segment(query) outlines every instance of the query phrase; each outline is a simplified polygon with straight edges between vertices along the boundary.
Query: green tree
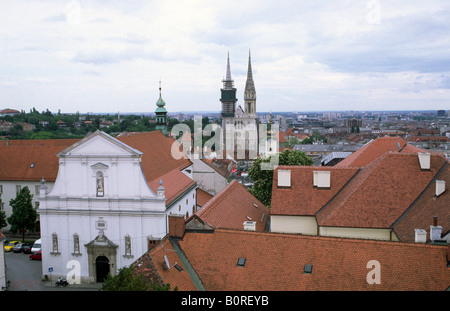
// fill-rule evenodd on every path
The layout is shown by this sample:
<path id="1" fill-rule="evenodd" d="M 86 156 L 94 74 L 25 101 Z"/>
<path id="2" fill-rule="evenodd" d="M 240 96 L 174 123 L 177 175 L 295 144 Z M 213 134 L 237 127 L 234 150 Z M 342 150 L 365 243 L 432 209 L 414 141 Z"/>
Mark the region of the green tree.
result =
<path id="1" fill-rule="evenodd" d="M 122 267 L 114 277 L 109 273 L 102 285 L 101 291 L 133 291 L 166 290 L 170 290 L 170 284 L 162 285 L 154 284 L 147 281 L 142 274 L 136 274 L 133 267 Z"/>
<path id="2" fill-rule="evenodd" d="M 28 187 L 26 186 L 21 189 L 21 190 L 16 196 L 16 198 L 10 200 L 10 205 L 12 208 L 12 215 L 6 219 L 11 226 L 10 230 L 13 232 L 21 231 L 23 235 L 23 241 L 25 238 L 25 230 L 35 230 L 36 226 L 37 213 L 32 203 L 32 196 Z"/>
<path id="3" fill-rule="evenodd" d="M 266 158 L 257 158 L 253 163 L 249 171 L 249 176 L 254 183 L 253 187 L 249 190 L 259 201 L 265 205 L 270 208 L 272 191 L 273 175 L 273 170 L 261 170 L 261 163 L 270 163 L 271 157 Z M 286 148 L 284 151 L 278 154 L 279 160 L 278 165 L 288 165 L 292 166 L 301 165 L 311 165 L 315 162 L 310 158 L 303 152 L 299 150 L 292 151 Z"/>

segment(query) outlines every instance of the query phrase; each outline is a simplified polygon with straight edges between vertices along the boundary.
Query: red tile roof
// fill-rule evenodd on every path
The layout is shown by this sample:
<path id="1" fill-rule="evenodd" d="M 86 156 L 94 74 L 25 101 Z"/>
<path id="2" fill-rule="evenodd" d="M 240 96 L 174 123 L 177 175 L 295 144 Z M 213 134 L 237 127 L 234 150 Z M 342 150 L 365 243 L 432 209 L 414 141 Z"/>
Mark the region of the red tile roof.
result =
<path id="1" fill-rule="evenodd" d="M 431 155 L 431 170 L 421 170 L 417 154 L 387 153 L 361 170 L 335 198 L 317 214 L 317 220 L 320 226 L 347 227 L 372 228 L 390 228 L 395 221 L 407 210 L 414 201 L 425 189 L 442 166 L 447 162 L 443 156 Z"/>
<path id="2" fill-rule="evenodd" d="M 58 171 L 58 159 L 56 155 L 61 151 L 81 140 L 79 139 L 47 139 L 42 140 L 18 140 L 0 141 L 0 180 L 40 181 L 43 176 L 46 181 L 55 181 Z M 117 138 L 117 139 L 133 148 L 143 152 L 141 165 L 146 178 L 153 190 L 156 191 L 158 179 L 163 178 L 166 193 L 167 203 L 174 199 L 174 196 L 192 186 L 194 182 L 179 171 L 192 164 L 189 160 L 183 158 L 178 160 L 172 157 L 171 150 L 172 144 L 175 140 L 165 136 L 159 131 L 153 132 L 144 132 Z M 34 163 L 33 167 L 30 166 Z"/>
<path id="3" fill-rule="evenodd" d="M 150 282 L 157 283 L 162 285 L 171 284 L 170 290 L 174 290 L 176 286 L 179 291 L 196 291 L 197 289 L 173 247 L 169 239 L 167 237 L 162 240 L 156 246 L 146 253 L 133 263 L 135 273 L 144 275 L 145 278 Z M 164 256 L 166 256 L 172 268 L 167 269 Z M 176 262 L 183 270 L 181 271 L 174 267 Z"/>
<path id="4" fill-rule="evenodd" d="M 356 174 L 359 169 L 346 167 L 341 168 L 335 167 L 299 166 L 279 166 L 273 175 L 271 210 L 271 215 L 313 215 L 337 194 L 340 189 Z M 313 171 L 331 171 L 331 187 L 328 189 L 319 189 L 313 186 Z M 278 178 L 277 170 L 291 170 L 291 188 L 277 188 Z"/>
<path id="5" fill-rule="evenodd" d="M 159 186 L 159 181 L 162 180 L 163 182 L 163 187 L 165 188 L 166 206 L 171 204 L 176 198 L 195 185 L 195 181 L 190 178 L 178 169 L 173 169 L 167 173 L 149 182 L 149 185 L 155 194 L 157 193 L 157 189 Z"/>
<path id="6" fill-rule="evenodd" d="M 126 136 L 117 137 L 117 139 L 129 146 L 142 152 L 143 152 L 142 161 L 142 168 L 148 182 L 153 180 L 175 169 L 181 170 L 192 164 L 190 160 L 182 158 L 180 159 L 176 159 L 172 156 L 171 151 L 172 145 L 175 141 L 175 139 L 164 136 L 161 131 L 155 131 L 151 132 L 141 132 Z"/>
<path id="7" fill-rule="evenodd" d="M 438 225 L 442 227 L 443 236 L 450 231 L 450 214 L 449 210 L 450 202 L 450 166 L 448 163 L 435 178 L 438 180 L 445 180 L 445 190 L 439 197 L 435 197 L 436 183 L 432 181 L 429 185 L 428 189 L 420 196 L 417 202 L 415 202 L 393 226 L 393 229 L 395 233 L 401 241 L 410 242 L 414 242 L 415 238 L 415 233 L 414 229 L 423 229 L 427 231 L 429 236 L 430 225 L 432 225 L 434 216 L 438 216 Z"/>
<path id="8" fill-rule="evenodd" d="M 213 196 L 205 191 L 199 188 L 197 188 L 197 205 L 201 207 L 205 205 L 207 202 L 213 198 Z"/>
<path id="9" fill-rule="evenodd" d="M 447 266 L 447 246 L 443 246 L 363 240 L 252 232 L 216 229 L 214 233 L 202 233 L 186 232 L 184 238 L 179 243 L 185 255 L 201 280 L 206 290 L 215 291 L 261 291 L 372 291 L 422 291 L 431 290 L 442 291 L 448 289 L 450 282 L 450 270 Z M 366 279 L 374 267 L 369 264 L 373 259 L 380 263 L 380 284 L 369 284 Z M 312 265 L 312 274 L 304 274 L 304 267 L 307 263 Z M 245 267 L 237 267 L 238 258 L 246 258 Z M 169 280 L 172 286 L 178 285 L 178 278 Z M 180 283 L 185 281 L 180 279 Z"/>
<path id="10" fill-rule="evenodd" d="M 243 229 L 243 222 L 252 220 L 256 222 L 256 231 L 264 231 L 269 215 L 269 209 L 265 206 L 257 199 L 253 195 L 249 193 L 245 187 L 235 180 L 234 180 L 229 184 L 220 192 L 206 204 L 202 208 L 197 211 L 196 215 L 204 222 L 216 228 Z"/>
<path id="11" fill-rule="evenodd" d="M 364 166 L 376 159 L 387 152 L 393 151 L 398 152 L 425 152 L 420 149 L 407 144 L 405 140 L 399 137 L 389 137 L 381 137 L 371 141 L 359 149 L 342 161 L 335 166 L 341 167 L 345 166 L 360 167 Z"/>
<path id="12" fill-rule="evenodd" d="M 56 154 L 79 140 L 77 139 L 50 139 L 48 140 L 18 140 L 0 141 L 0 180 L 19 181 L 40 181 L 43 176 L 46 181 L 55 181 L 59 166 Z M 34 163 L 33 168 L 31 163 Z"/>

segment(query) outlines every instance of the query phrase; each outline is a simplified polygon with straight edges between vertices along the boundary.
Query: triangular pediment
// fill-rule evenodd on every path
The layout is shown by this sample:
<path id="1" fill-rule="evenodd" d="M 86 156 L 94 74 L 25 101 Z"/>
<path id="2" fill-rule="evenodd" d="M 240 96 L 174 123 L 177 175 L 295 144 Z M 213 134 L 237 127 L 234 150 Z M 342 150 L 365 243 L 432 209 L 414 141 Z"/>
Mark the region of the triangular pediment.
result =
<path id="1" fill-rule="evenodd" d="M 62 151 L 58 155 L 59 157 L 74 156 L 139 156 L 143 153 L 123 143 L 111 136 L 103 132 L 98 130 L 90 135 L 71 146 Z"/>

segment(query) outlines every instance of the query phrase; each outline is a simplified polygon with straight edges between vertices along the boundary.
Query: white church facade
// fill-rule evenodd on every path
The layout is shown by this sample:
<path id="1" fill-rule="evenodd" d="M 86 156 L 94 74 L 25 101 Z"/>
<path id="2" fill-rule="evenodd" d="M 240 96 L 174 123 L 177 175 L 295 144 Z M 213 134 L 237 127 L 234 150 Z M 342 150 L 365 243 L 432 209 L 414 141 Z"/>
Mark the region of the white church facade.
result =
<path id="1" fill-rule="evenodd" d="M 93 283 L 103 281 L 108 273 L 115 274 L 119 268 L 130 265 L 155 243 L 167 234 L 167 214 L 182 214 L 188 217 L 195 211 L 196 183 L 191 179 L 189 165 L 172 168 L 160 176 L 149 177 L 149 164 L 144 169 L 143 160 L 144 153 L 119 140 L 101 131 L 97 131 L 58 153 L 59 167 L 57 178 L 50 191 L 42 184 L 39 197 L 39 210 L 42 245 L 42 264 L 43 274 L 53 278 L 73 272 L 74 279 L 68 279 L 69 282 Z M 153 137 L 161 135 L 158 139 L 171 140 L 158 132 L 145 134 Z M 145 161 L 153 161 L 151 156 Z M 145 141 L 144 134 L 139 138 Z M 168 191 L 171 197 L 169 203 Z"/>

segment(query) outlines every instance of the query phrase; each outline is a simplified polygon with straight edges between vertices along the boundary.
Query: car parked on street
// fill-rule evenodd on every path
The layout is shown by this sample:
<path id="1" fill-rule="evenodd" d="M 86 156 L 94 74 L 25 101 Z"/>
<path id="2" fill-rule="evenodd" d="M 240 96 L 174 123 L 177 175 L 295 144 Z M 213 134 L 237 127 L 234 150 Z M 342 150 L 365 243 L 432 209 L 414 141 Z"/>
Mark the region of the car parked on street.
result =
<path id="1" fill-rule="evenodd" d="M 41 250 L 38 251 L 33 253 L 29 256 L 30 260 L 42 260 L 42 257 Z"/>
<path id="2" fill-rule="evenodd" d="M 22 252 L 22 249 L 23 243 L 19 243 L 15 245 L 12 249 L 12 250 L 14 253 L 18 253 Z"/>
<path id="3" fill-rule="evenodd" d="M 20 241 L 9 241 L 6 245 L 5 243 L 4 250 L 6 252 L 10 252 L 14 246 L 22 242 Z"/>
<path id="4" fill-rule="evenodd" d="M 22 252 L 26 254 L 31 254 L 32 252 L 31 253 L 32 244 L 30 243 L 23 243 L 22 246 Z"/>
<path id="5" fill-rule="evenodd" d="M 32 254 L 40 250 L 41 250 L 41 239 L 39 239 L 35 241 L 31 249 L 31 252 Z"/>

